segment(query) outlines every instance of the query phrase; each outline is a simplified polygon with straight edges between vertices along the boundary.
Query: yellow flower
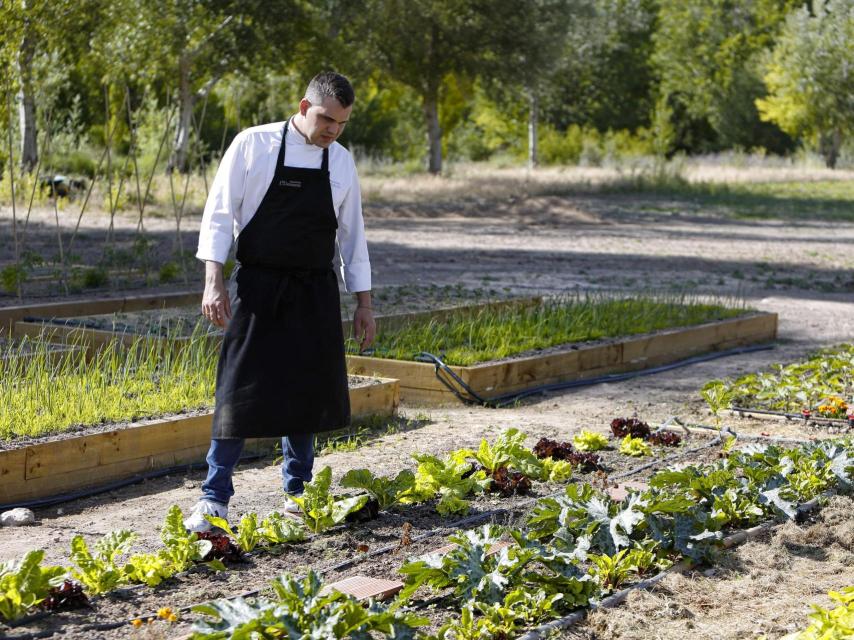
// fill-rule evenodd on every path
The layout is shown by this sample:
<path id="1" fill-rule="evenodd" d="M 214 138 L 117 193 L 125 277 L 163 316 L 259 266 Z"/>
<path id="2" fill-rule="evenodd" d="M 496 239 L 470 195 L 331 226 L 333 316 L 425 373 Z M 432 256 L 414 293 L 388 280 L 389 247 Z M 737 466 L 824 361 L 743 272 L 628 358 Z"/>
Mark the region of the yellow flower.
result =
<path id="1" fill-rule="evenodd" d="M 172 613 L 168 616 L 167 620 L 171 623 L 173 623 L 177 621 L 178 620 L 178 616 L 174 613 Z"/>
<path id="2" fill-rule="evenodd" d="M 174 615 L 170 607 L 164 607 L 159 609 L 157 613 L 157 617 L 166 620 L 171 616 Z"/>
<path id="3" fill-rule="evenodd" d="M 138 618 L 133 620 L 131 624 L 136 628 L 140 628 L 143 624 L 143 621 Z"/>

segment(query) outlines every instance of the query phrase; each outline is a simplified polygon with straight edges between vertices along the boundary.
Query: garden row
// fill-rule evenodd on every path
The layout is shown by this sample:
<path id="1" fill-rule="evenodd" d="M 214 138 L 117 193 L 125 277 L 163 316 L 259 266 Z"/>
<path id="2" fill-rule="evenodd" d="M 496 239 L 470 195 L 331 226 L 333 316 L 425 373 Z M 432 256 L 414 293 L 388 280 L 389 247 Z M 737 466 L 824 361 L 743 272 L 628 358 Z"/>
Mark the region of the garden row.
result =
<path id="1" fill-rule="evenodd" d="M 459 532 L 449 539 L 450 546 L 405 563 L 398 569 L 404 578 L 403 589 L 391 606 L 361 609 L 351 597 L 321 591 L 320 578 L 310 573 L 302 582 L 285 575 L 274 584 L 275 597 L 217 601 L 195 609 L 207 618 L 196 622 L 194 638 L 247 637 L 252 629 L 280 630 L 299 629 L 304 633 L 335 629 L 329 637 L 361 637 L 372 631 L 391 637 L 412 637 L 415 628 L 431 622 L 414 612 L 427 612 L 435 625 L 444 625 L 435 638 L 510 637 L 521 629 L 583 607 L 627 583 L 663 569 L 682 559 L 711 560 L 726 531 L 754 525 L 770 517 L 797 517 L 797 505 L 831 490 L 851 490 L 854 479 L 854 444 L 851 440 L 808 444 L 794 449 L 749 445 L 736 451 L 733 440 L 724 443 L 721 461 L 653 473 L 645 489 L 633 491 L 617 502 L 590 483 L 572 482 L 559 492 L 536 499 L 522 526 L 487 525 L 479 529 Z M 532 480 L 552 479 L 572 470 L 571 456 L 583 455 L 564 444 L 540 441 L 532 452 L 522 445 L 523 435 L 509 430 L 492 444 L 483 441 L 477 451 L 458 450 L 443 458 L 419 455 L 417 472 L 403 470 L 394 478 L 376 478 L 366 470 L 352 471 L 342 479 L 342 487 L 366 489 L 365 495 L 333 496 L 328 468 L 319 473 L 301 501 L 304 527 L 317 536 L 374 501 L 376 510 L 431 500 L 440 514 L 461 513 L 468 509 L 467 496 L 487 490 L 525 493 Z M 136 554 L 120 565 L 118 558 L 129 551 L 131 532 L 114 532 L 96 544 L 93 554 L 79 537 L 72 542 L 72 574 L 90 594 L 106 591 L 125 581 L 157 584 L 193 562 L 206 562 L 216 571 L 259 545 L 273 546 L 306 538 L 298 525 L 274 513 L 263 520 L 248 513 L 233 532 L 226 522 L 211 520 L 228 531 L 229 541 L 214 535 L 200 540 L 182 530 L 178 508 L 172 508 L 163 529 L 164 549 L 152 554 Z M 615 421 L 613 431 L 625 438 L 655 439 L 638 421 Z M 27 575 L 41 575 L 42 589 L 61 579 L 65 570 L 34 571 L 38 552 L 27 560 Z M 600 446 L 600 437 L 579 436 L 577 445 Z M 578 464 L 594 463 L 593 458 L 576 458 Z M 16 575 L 16 567 L 6 568 L 4 576 Z M 426 601 L 437 606 L 425 610 Z"/>
<path id="2" fill-rule="evenodd" d="M 769 370 L 748 374 L 733 380 L 729 379 L 712 381 L 705 386 L 704 393 L 714 412 L 725 407 L 740 413 L 770 414 L 785 417 L 839 424 L 843 426 L 854 426 L 854 344 L 844 344 L 820 350 L 803 361 L 787 364 L 775 364 Z"/>

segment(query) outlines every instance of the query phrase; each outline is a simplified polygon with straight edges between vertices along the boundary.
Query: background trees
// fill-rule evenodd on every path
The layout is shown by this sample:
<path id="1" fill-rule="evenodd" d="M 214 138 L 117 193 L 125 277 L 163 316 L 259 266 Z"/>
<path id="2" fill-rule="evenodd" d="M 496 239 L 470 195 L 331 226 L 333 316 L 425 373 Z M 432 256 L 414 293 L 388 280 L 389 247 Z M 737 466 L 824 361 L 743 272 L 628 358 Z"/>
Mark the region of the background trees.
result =
<path id="1" fill-rule="evenodd" d="M 480 160 L 501 155 L 513 161 L 599 162 L 615 149 L 627 154 L 681 150 L 691 154 L 733 148 L 787 153 L 799 146 L 823 151 L 829 165 L 836 165 L 852 132 L 852 0 L 516 0 L 166 0 L 53 0 L 13 0 L 0 3 L 0 126 L 5 140 L 12 121 L 15 165 L 31 172 L 40 162 L 39 140 L 50 116 L 56 140 L 49 163 L 54 170 L 85 174 L 97 171 L 99 149 L 112 146 L 119 155 L 131 148 L 130 122 L 139 124 L 139 148 L 152 150 L 171 121 L 162 169 L 188 171 L 216 157 L 240 127 L 288 116 L 310 77 L 320 69 L 335 68 L 353 77 L 359 103 L 344 139 L 359 154 L 422 165 L 437 174 L 445 157 Z M 4 143 L 0 164 L 8 165 L 8 145 Z"/>

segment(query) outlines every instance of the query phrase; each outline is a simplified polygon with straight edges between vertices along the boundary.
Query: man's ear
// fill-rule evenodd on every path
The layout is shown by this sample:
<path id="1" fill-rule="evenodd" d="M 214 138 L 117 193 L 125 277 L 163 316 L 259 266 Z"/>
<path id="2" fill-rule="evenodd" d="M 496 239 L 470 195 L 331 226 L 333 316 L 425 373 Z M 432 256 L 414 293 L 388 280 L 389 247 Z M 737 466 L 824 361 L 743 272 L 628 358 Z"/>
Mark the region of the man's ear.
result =
<path id="1" fill-rule="evenodd" d="M 302 98 L 299 104 L 299 109 L 301 116 L 305 117 L 308 109 L 311 105 L 311 102 L 306 98 Z"/>

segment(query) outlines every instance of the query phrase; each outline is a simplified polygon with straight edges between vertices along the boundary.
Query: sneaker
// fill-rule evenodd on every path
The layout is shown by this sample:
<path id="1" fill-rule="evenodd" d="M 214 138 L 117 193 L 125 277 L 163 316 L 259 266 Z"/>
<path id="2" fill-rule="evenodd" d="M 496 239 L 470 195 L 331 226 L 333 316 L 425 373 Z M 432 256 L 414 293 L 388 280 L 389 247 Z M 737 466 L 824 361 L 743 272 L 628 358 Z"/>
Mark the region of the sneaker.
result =
<path id="1" fill-rule="evenodd" d="M 284 509 L 285 514 L 290 515 L 301 515 L 302 513 L 300 506 L 293 500 L 291 494 L 285 494 Z M 293 495 L 299 496 L 302 494 L 294 494 Z"/>
<path id="2" fill-rule="evenodd" d="M 210 500 L 200 499 L 193 508 L 191 513 L 183 522 L 184 526 L 189 532 L 194 533 L 209 532 L 214 526 L 204 518 L 205 514 L 223 518 L 227 518 L 228 510 L 228 506 Z"/>

